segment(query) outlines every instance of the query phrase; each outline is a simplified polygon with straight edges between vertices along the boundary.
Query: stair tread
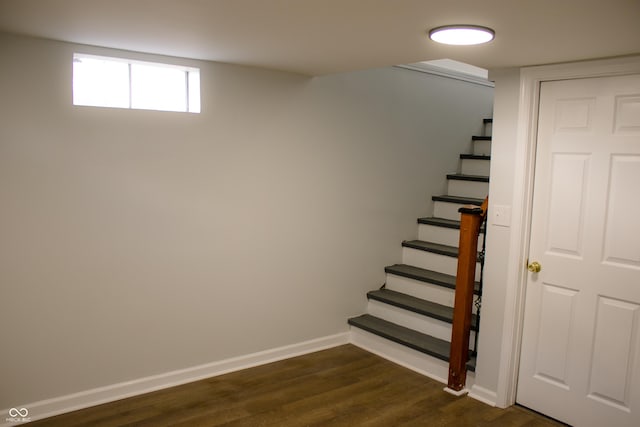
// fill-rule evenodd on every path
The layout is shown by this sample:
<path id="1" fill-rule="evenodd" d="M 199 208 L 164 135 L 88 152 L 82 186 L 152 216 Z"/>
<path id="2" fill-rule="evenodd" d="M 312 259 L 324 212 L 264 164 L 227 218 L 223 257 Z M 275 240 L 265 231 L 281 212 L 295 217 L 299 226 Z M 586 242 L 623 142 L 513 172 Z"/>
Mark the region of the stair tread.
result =
<path id="1" fill-rule="evenodd" d="M 447 174 L 447 179 L 454 180 L 472 181 L 479 182 L 489 182 L 489 176 L 477 175 L 470 175 L 457 173 L 453 173 L 451 174 Z"/>
<path id="2" fill-rule="evenodd" d="M 435 217 L 424 217 L 417 220 L 419 224 L 431 225 L 441 227 L 455 229 L 460 229 L 460 220 L 454 220 L 450 219 Z M 484 234 L 484 225 L 482 225 L 480 232 Z"/>
<path id="3" fill-rule="evenodd" d="M 436 243 L 426 241 L 418 240 L 413 240 L 409 241 L 403 241 L 401 246 L 410 248 L 438 254 L 455 258 L 457 258 L 459 252 L 457 247 Z"/>
<path id="4" fill-rule="evenodd" d="M 482 205 L 484 199 L 477 198 L 457 196 L 443 195 L 437 196 L 432 196 L 432 201 L 438 201 L 454 203 L 465 204 L 469 204 L 478 206 Z"/>
<path id="5" fill-rule="evenodd" d="M 453 308 L 440 304 L 388 289 L 379 289 L 381 290 L 371 291 L 367 294 L 368 299 L 372 299 L 377 301 L 407 310 L 448 323 L 452 323 L 453 317 Z M 472 314 L 471 325 L 471 329 L 476 331 L 477 316 Z"/>
<path id="6" fill-rule="evenodd" d="M 425 217 L 417 219 L 419 224 L 424 224 L 437 226 L 446 228 L 459 229 L 460 227 L 460 221 L 456 220 L 434 217 Z"/>
<path id="7" fill-rule="evenodd" d="M 486 136 L 474 135 L 476 136 L 472 136 L 472 140 L 475 141 L 490 141 L 492 140 L 492 136 Z"/>
<path id="8" fill-rule="evenodd" d="M 349 324 L 355 326 L 403 345 L 445 361 L 449 361 L 450 347 L 450 343 L 446 341 L 396 324 L 367 314 L 348 319 Z"/>
<path id="9" fill-rule="evenodd" d="M 484 120 L 483 118 L 483 123 L 492 123 L 493 121 L 493 119 L 491 118 L 485 118 Z"/>
<path id="10" fill-rule="evenodd" d="M 446 341 L 434 337 L 367 314 L 348 319 L 349 324 L 402 345 L 447 362 L 449 361 L 450 349 L 450 343 Z M 475 362 L 468 364 L 468 370 L 475 371 Z"/>
<path id="11" fill-rule="evenodd" d="M 419 240 L 412 240 L 408 241 L 403 241 L 401 246 L 424 251 L 457 258 L 458 254 L 458 248 L 456 247 L 442 244 Z"/>
<path id="12" fill-rule="evenodd" d="M 385 267 L 385 272 L 391 274 L 433 284 L 451 289 L 455 289 L 456 280 L 455 276 L 405 264 L 396 264 Z M 480 289 L 480 283 L 476 280 L 474 287 L 474 293 L 478 294 Z"/>
<path id="13" fill-rule="evenodd" d="M 486 155 L 466 154 L 460 154 L 460 159 L 479 160 L 491 160 L 491 156 L 490 155 Z"/>

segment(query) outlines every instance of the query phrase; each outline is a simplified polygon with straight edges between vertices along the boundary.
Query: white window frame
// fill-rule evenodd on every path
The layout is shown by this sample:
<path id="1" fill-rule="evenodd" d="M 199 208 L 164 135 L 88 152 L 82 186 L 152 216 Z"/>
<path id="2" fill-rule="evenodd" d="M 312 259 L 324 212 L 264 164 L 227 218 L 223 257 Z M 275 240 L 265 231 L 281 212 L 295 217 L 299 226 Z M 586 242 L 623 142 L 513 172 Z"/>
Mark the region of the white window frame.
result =
<path id="1" fill-rule="evenodd" d="M 73 82 L 75 75 L 72 77 L 73 105 L 78 106 L 87 106 L 113 108 L 136 109 L 177 112 L 200 113 L 200 69 L 196 67 L 145 61 L 116 57 L 112 57 L 81 53 L 73 53 L 73 63 L 86 59 L 104 60 L 104 61 L 124 63 L 128 65 L 128 87 L 125 88 L 128 93 L 128 107 L 122 106 L 105 105 L 98 102 L 81 102 L 76 100 L 76 88 Z M 185 96 L 185 109 L 171 108 L 135 107 L 132 101 L 133 97 L 133 92 L 132 69 L 134 65 L 139 65 L 178 70 L 184 72 L 185 80 L 184 92 Z"/>

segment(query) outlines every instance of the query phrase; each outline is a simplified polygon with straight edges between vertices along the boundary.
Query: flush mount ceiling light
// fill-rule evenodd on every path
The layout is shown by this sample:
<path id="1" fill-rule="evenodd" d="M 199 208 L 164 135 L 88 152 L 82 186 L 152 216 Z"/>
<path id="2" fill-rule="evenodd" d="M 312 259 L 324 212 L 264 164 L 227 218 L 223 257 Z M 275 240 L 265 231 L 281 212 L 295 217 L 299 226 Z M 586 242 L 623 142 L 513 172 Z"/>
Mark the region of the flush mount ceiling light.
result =
<path id="1" fill-rule="evenodd" d="M 435 28 L 429 31 L 429 38 L 435 42 L 452 45 L 473 45 L 486 43 L 494 39 L 495 33 L 492 29 L 485 27 L 473 25 L 448 25 Z"/>

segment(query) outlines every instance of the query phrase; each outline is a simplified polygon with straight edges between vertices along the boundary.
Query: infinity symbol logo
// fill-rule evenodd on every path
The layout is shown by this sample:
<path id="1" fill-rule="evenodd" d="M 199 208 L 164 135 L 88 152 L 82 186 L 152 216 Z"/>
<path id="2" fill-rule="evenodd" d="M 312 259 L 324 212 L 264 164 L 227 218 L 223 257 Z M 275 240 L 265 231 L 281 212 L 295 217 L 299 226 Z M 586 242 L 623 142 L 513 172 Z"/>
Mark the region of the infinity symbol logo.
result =
<path id="1" fill-rule="evenodd" d="M 11 408 L 9 411 L 9 416 L 12 417 L 27 417 L 27 416 L 29 412 L 27 408 L 21 408 L 19 409 L 15 408 Z"/>

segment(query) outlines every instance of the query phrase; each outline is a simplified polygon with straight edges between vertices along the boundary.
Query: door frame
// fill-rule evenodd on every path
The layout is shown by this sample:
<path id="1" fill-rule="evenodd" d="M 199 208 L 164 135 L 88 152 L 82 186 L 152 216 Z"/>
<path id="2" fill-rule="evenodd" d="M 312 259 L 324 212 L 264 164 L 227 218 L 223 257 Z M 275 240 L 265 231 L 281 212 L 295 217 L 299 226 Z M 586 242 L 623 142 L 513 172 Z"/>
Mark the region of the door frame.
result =
<path id="1" fill-rule="evenodd" d="M 525 294 L 527 275 L 526 263 L 529 250 L 537 136 L 539 97 L 541 83 L 545 81 L 565 80 L 640 74 L 640 56 L 627 57 L 544 66 L 527 67 L 520 70 L 519 101 L 517 124 L 515 165 L 510 246 L 508 261 L 507 284 L 505 296 L 503 331 L 501 342 L 501 364 L 504 368 L 498 375 L 496 406 L 507 407 L 516 403 L 516 397 L 523 327 Z"/>

